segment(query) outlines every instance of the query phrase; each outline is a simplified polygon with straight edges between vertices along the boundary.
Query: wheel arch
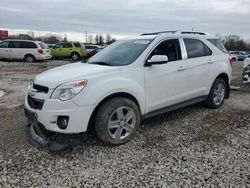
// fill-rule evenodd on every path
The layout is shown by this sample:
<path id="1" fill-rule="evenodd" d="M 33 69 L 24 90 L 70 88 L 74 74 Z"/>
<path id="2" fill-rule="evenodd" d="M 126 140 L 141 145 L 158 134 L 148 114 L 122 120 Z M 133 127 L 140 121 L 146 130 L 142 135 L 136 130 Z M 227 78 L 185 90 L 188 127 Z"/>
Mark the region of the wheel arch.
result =
<path id="1" fill-rule="evenodd" d="M 229 76 L 225 73 L 221 73 L 215 78 L 217 79 L 218 78 L 223 79 L 226 83 L 227 88 L 227 92 L 225 97 L 227 98 L 225 99 L 228 99 L 230 95 L 230 89 L 229 80 Z"/>
<path id="2" fill-rule="evenodd" d="M 36 59 L 35 55 L 31 53 L 28 53 L 24 55 L 24 61 L 26 57 L 26 56 L 30 55 L 34 57 L 35 61 Z"/>
<path id="3" fill-rule="evenodd" d="M 99 108 L 107 101 L 113 98 L 121 97 L 132 100 L 138 107 L 138 108 L 140 112 L 141 115 L 141 108 L 139 103 L 135 96 L 132 95 L 132 94 L 125 92 L 116 92 L 118 93 L 114 93 L 108 96 L 101 100 L 94 109 L 90 117 L 88 125 L 87 130 L 89 130 L 95 126 L 90 126 L 93 125 L 94 121 L 94 119 Z"/>

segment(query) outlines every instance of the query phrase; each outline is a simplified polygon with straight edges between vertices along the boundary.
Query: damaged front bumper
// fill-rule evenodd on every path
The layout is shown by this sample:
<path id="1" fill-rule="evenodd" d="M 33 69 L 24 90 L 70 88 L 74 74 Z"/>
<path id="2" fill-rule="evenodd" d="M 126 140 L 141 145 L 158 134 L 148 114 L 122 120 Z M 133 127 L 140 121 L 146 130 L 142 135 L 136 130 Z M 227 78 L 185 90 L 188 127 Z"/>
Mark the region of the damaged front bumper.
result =
<path id="1" fill-rule="evenodd" d="M 52 132 L 45 129 L 45 128 L 42 124 L 37 121 L 37 117 L 35 112 L 28 111 L 25 107 L 24 112 L 25 110 L 25 116 L 27 117 L 28 121 L 28 125 L 26 126 L 26 130 L 28 137 L 29 141 L 36 144 L 43 148 L 47 149 L 51 151 L 59 151 L 64 150 L 77 143 L 81 137 L 79 134 L 73 134 L 75 135 L 69 134 L 65 134 Z"/>

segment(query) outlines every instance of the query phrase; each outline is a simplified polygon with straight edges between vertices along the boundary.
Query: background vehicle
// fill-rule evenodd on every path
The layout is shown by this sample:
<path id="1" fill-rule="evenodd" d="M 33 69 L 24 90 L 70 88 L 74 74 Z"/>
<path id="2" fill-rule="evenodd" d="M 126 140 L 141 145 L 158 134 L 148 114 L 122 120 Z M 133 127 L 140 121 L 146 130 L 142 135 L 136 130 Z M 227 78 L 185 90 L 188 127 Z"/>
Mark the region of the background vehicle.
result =
<path id="1" fill-rule="evenodd" d="M 13 59 L 24 60 L 27 62 L 34 62 L 40 60 L 46 60 L 51 59 L 50 50 L 46 44 L 42 42 L 38 41 L 22 40 L 5 40 L 0 43 L 0 58 L 5 59 Z"/>
<path id="2" fill-rule="evenodd" d="M 56 44 L 46 44 L 49 48 L 53 48 Z"/>
<path id="3" fill-rule="evenodd" d="M 83 58 L 87 56 L 84 45 L 79 42 L 62 42 L 57 44 L 52 48 L 51 49 L 51 54 L 53 58 L 66 58 L 71 57 L 72 61 L 77 61 L 81 59 L 79 58 Z"/>
<path id="4" fill-rule="evenodd" d="M 85 45 L 85 48 L 87 52 L 88 53 L 98 48 L 100 48 L 102 47 L 98 45 L 94 45 L 88 44 L 89 45 Z"/>
<path id="5" fill-rule="evenodd" d="M 63 66 L 38 75 L 29 86 L 29 93 L 26 97 L 25 102 L 26 114 L 30 122 L 28 128 L 33 139 L 44 146 L 48 145 L 50 138 L 41 136 L 56 133 L 70 134 L 84 132 L 93 125 L 98 138 L 107 143 L 116 145 L 126 143 L 134 137 L 139 126 L 141 118 L 147 118 L 195 103 L 202 102 L 209 108 L 218 108 L 222 106 L 225 99 L 229 97 L 230 90 L 229 86 L 231 78 L 231 66 L 228 53 L 219 39 L 198 33 L 176 32 L 172 34 L 160 32 L 117 41 L 90 58 L 87 63 L 79 63 Z M 33 118 L 35 113 L 35 121 Z"/>
<path id="6" fill-rule="evenodd" d="M 236 56 L 239 61 L 244 61 L 244 60 L 247 56 L 248 55 L 244 52 L 240 51 L 232 51 L 231 50 L 230 55 L 235 56 Z"/>
<path id="7" fill-rule="evenodd" d="M 98 47 L 100 48 L 97 48 L 89 52 L 88 53 L 88 58 L 89 58 L 96 54 L 105 48 L 101 47 Z"/>

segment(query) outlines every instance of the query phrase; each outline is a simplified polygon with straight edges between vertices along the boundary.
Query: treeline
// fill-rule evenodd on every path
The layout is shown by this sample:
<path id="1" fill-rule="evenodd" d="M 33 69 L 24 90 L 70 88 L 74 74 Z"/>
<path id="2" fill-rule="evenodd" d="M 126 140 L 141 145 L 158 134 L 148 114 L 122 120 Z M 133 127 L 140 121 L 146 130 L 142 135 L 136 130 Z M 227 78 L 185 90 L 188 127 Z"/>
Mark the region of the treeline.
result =
<path id="1" fill-rule="evenodd" d="M 238 35 L 230 34 L 231 35 L 227 35 L 223 37 L 221 38 L 223 39 L 221 39 L 225 47 L 228 51 L 250 51 L 250 41 L 245 40 L 239 36 Z"/>
<path id="2" fill-rule="evenodd" d="M 29 40 L 33 40 L 42 41 L 49 44 L 55 44 L 62 41 L 67 42 L 68 40 L 66 34 L 63 38 L 61 35 L 52 35 L 52 34 L 48 36 L 36 36 L 32 37 L 26 34 L 20 34 L 18 35 L 9 35 L 8 39 L 18 39 Z M 101 45 L 108 44 L 108 45 L 116 41 L 116 39 L 111 36 L 113 35 L 109 34 L 106 34 L 105 38 L 102 34 L 97 34 L 95 35 L 89 34 L 87 38 L 88 39 L 85 39 L 88 44 L 94 44 Z"/>
<path id="3" fill-rule="evenodd" d="M 117 40 L 110 35 L 112 34 L 107 34 L 104 38 L 102 34 L 96 34 L 95 36 L 90 34 L 91 35 L 88 35 L 87 43 L 91 44 L 95 44 L 100 45 L 108 44 L 108 45 L 116 41 Z"/>

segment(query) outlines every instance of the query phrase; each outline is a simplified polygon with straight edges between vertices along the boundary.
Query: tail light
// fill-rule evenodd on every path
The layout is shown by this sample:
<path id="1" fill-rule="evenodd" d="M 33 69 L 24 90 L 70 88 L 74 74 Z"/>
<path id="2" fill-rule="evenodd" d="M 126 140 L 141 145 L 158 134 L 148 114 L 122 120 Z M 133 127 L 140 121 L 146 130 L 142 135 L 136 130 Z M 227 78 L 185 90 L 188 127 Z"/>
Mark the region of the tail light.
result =
<path id="1" fill-rule="evenodd" d="M 229 55 L 228 59 L 230 64 L 231 64 L 231 67 L 233 62 L 232 56 Z"/>
<path id="2" fill-rule="evenodd" d="M 43 49 L 38 49 L 37 51 L 41 54 L 43 54 Z"/>

